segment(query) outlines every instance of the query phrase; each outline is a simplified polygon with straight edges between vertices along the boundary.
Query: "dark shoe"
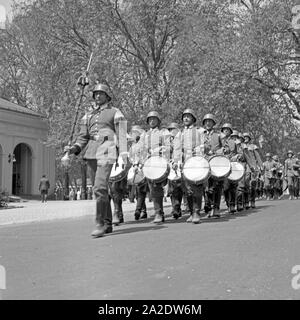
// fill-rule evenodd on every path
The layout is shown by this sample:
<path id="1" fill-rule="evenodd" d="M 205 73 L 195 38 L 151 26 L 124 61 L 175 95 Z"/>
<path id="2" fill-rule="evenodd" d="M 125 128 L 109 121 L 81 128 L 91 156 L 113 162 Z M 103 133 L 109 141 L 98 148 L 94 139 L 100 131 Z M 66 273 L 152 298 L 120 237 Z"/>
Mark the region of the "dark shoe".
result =
<path id="1" fill-rule="evenodd" d="M 251 201 L 251 208 L 256 208 L 254 200 L 252 203 Z"/>
<path id="2" fill-rule="evenodd" d="M 250 209 L 250 207 L 249 203 L 245 203 L 245 208 L 246 210 Z"/>
<path id="3" fill-rule="evenodd" d="M 119 216 L 119 219 L 120 223 L 124 223 L 124 218 L 123 214 Z"/>
<path id="4" fill-rule="evenodd" d="M 135 216 L 135 220 L 139 220 L 140 218 L 140 212 L 136 211 L 134 215 Z"/>
<path id="5" fill-rule="evenodd" d="M 229 212 L 233 214 L 236 212 L 235 206 L 233 205 L 232 204 L 229 208 Z"/>
<path id="6" fill-rule="evenodd" d="M 244 207 L 241 205 L 237 205 L 237 211 L 240 212 L 244 210 Z"/>
<path id="7" fill-rule="evenodd" d="M 173 218 L 177 220 L 181 215 L 179 212 L 173 211 L 172 215 L 173 213 Z"/>
<path id="8" fill-rule="evenodd" d="M 195 224 L 199 224 L 200 222 L 200 216 L 199 212 L 194 212 L 192 216 L 192 220 L 191 222 Z"/>
<path id="9" fill-rule="evenodd" d="M 164 218 L 163 214 L 157 214 L 159 213 L 155 214 L 155 219 L 154 217 L 153 223 L 159 224 L 157 223 L 162 223 L 164 222 Z"/>
<path id="10" fill-rule="evenodd" d="M 146 212 L 142 212 L 141 217 L 140 215 L 140 219 L 147 219 L 147 213 Z"/>
<path id="11" fill-rule="evenodd" d="M 104 234 L 108 233 L 112 233 L 113 229 L 112 226 L 108 226 L 106 225 L 104 226 L 96 225 L 96 229 L 91 233 L 91 237 L 92 235 L 95 239 L 96 238 L 104 236 Z"/>

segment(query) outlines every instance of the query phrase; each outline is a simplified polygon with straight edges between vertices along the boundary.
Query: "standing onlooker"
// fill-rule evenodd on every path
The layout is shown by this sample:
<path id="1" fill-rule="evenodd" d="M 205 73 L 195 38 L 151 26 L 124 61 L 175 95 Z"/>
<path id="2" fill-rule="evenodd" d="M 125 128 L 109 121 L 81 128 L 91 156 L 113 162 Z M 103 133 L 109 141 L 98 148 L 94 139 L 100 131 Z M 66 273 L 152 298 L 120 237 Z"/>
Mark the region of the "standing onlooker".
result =
<path id="1" fill-rule="evenodd" d="M 47 202 L 48 190 L 50 187 L 50 183 L 48 179 L 45 174 L 43 174 L 41 179 L 40 180 L 39 186 L 39 190 L 41 194 L 41 201 L 43 202 Z"/>
<path id="2" fill-rule="evenodd" d="M 77 191 L 77 200 L 80 200 L 81 198 L 81 192 L 79 188 Z"/>

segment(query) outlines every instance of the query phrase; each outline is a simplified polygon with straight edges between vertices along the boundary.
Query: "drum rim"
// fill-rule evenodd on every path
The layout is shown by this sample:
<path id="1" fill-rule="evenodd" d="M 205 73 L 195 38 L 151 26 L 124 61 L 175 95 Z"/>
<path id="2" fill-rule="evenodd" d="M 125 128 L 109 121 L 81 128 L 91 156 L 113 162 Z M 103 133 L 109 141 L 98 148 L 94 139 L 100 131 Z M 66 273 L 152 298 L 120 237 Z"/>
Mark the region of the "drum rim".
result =
<path id="1" fill-rule="evenodd" d="M 149 156 L 145 161 L 142 169 L 143 171 L 143 173 L 146 179 L 150 181 L 155 183 L 159 183 L 167 179 L 170 172 L 170 165 L 167 159 L 162 156 L 156 155 L 154 156 Z M 160 178 L 156 179 L 152 179 L 147 177 L 144 171 L 145 165 L 147 161 L 151 159 L 152 158 L 157 158 L 162 159 L 165 163 L 167 167 L 167 169 L 166 171 Z"/>

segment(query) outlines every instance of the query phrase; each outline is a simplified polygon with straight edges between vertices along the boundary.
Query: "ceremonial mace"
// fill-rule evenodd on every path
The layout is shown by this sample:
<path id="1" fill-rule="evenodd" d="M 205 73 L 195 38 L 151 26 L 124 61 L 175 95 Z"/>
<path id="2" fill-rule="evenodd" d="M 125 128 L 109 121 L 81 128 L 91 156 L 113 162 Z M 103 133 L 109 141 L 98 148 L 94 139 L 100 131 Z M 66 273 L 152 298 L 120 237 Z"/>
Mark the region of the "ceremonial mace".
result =
<path id="1" fill-rule="evenodd" d="M 69 148 L 72 144 L 74 134 L 77 121 L 80 107 L 84 96 L 84 92 L 85 88 L 89 83 L 88 75 L 93 53 L 93 51 L 90 56 L 87 68 L 85 72 L 79 78 L 77 82 L 77 83 L 81 88 L 80 96 L 77 102 L 76 109 L 76 110 L 69 140 L 68 144 Z M 65 169 L 69 169 L 71 167 L 71 163 L 70 154 L 68 150 L 61 159 L 62 164 Z"/>

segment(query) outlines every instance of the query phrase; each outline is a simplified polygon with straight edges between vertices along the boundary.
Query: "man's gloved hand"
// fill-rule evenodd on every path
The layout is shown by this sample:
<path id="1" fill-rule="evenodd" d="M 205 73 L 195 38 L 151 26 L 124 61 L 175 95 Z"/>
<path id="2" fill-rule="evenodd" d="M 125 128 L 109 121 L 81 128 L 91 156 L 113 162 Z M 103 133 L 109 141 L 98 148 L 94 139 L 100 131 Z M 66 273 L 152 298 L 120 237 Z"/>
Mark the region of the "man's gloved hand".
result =
<path id="1" fill-rule="evenodd" d="M 67 145 L 67 146 L 64 147 L 64 153 L 68 153 L 71 154 L 75 153 L 78 149 L 78 147 L 74 145 L 72 146 Z"/>

